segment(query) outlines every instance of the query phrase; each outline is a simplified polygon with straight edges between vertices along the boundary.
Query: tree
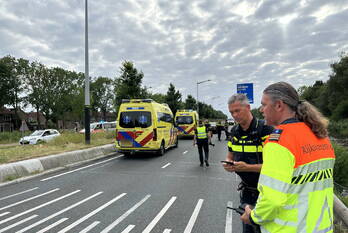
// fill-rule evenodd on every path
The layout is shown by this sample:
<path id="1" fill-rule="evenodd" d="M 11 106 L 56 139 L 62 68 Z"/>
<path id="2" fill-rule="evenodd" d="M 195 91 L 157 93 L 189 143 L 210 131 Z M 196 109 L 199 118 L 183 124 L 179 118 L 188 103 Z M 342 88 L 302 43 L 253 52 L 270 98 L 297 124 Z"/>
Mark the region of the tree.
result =
<path id="1" fill-rule="evenodd" d="M 154 93 L 156 94 L 152 94 L 148 97 L 159 103 L 165 103 L 166 101 L 166 95 L 159 93 Z"/>
<path id="2" fill-rule="evenodd" d="M 0 63 L 2 68 L 1 74 L 2 78 L 1 83 L 4 92 L 1 92 L 3 96 L 1 102 L 6 102 L 2 104 L 7 104 L 13 107 L 16 113 L 23 99 L 21 95 L 23 92 L 23 74 L 26 68 L 28 62 L 23 59 L 16 60 L 16 58 L 9 55 L 2 58 Z M 19 126 L 15 124 L 15 129 Z M 14 122 L 16 124 L 19 122 Z"/>
<path id="3" fill-rule="evenodd" d="M 174 115 L 175 115 L 176 111 L 181 108 L 182 104 L 181 101 L 182 96 L 180 92 L 175 90 L 175 87 L 171 82 L 167 92 L 165 99 L 166 103 L 168 104 Z"/>
<path id="4" fill-rule="evenodd" d="M 253 116 L 259 119 L 263 119 L 264 118 L 259 109 L 260 108 L 255 108 L 251 110 Z"/>
<path id="5" fill-rule="evenodd" d="M 91 89 L 92 103 L 91 105 L 92 111 L 96 112 L 96 113 L 100 111 L 103 115 L 103 120 L 106 120 L 106 112 L 111 111 L 112 109 L 112 101 L 114 98 L 114 93 L 112 89 L 113 88 L 112 83 L 112 79 L 105 77 L 98 77 L 95 81 L 91 83 Z"/>
<path id="6" fill-rule="evenodd" d="M 122 101 L 122 99 L 145 98 L 147 93 L 146 94 L 146 89 L 142 88 L 141 86 L 144 75 L 142 72 L 137 72 L 139 71 L 135 68 L 133 63 L 129 61 L 124 61 L 120 69 L 121 76 L 115 80 L 114 84 L 115 88 L 114 88 L 116 93 L 115 96 L 115 106 L 117 110 Z"/>
<path id="7" fill-rule="evenodd" d="M 339 105 L 341 101 L 345 101 L 348 97 L 348 91 L 347 93 L 348 83 L 348 55 L 346 54 L 342 54 L 340 59 L 339 61 L 332 64 L 330 66 L 332 70 L 332 74 L 330 74 L 330 78 L 327 83 L 328 103 L 329 101 L 328 107 L 332 114 Z"/>
<path id="8" fill-rule="evenodd" d="M 0 108 L 6 104 L 9 104 L 10 102 L 10 96 L 11 78 L 11 70 L 5 62 L 4 63 L 2 59 L 0 59 L 0 91 L 1 95 L 0 100 Z"/>
<path id="9" fill-rule="evenodd" d="M 197 103 L 195 99 L 192 95 L 188 95 L 184 103 L 184 108 L 187 109 L 191 109 L 196 110 L 197 108 Z"/>

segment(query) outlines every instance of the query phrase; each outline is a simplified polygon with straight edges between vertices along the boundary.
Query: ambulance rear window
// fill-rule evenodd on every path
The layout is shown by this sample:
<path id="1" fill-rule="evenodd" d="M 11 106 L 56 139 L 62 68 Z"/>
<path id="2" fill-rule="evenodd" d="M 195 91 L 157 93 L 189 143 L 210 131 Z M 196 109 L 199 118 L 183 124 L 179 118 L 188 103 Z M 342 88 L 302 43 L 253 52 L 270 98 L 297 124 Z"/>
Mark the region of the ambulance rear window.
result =
<path id="1" fill-rule="evenodd" d="M 151 120 L 151 114 L 150 112 L 142 111 L 133 111 L 131 112 L 121 112 L 120 119 L 120 126 L 123 128 L 133 128 L 137 127 L 146 128 L 150 126 L 151 126 L 152 121 Z"/>
<path id="2" fill-rule="evenodd" d="M 176 123 L 179 124 L 191 124 L 193 123 L 193 119 L 192 116 L 178 116 L 176 119 Z"/>

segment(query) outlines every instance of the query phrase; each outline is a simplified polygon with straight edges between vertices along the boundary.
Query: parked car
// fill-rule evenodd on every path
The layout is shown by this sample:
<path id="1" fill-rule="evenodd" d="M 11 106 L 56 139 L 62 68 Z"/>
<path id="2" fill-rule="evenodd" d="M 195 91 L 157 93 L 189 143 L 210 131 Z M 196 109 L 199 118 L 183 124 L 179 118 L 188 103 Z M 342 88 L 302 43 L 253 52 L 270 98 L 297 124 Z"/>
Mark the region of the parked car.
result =
<path id="1" fill-rule="evenodd" d="M 101 121 L 103 122 L 99 122 L 91 123 L 90 126 L 90 132 L 93 133 L 109 131 L 113 131 L 116 130 L 116 121 L 112 122 L 107 122 Z M 85 129 L 83 129 L 78 132 L 83 134 L 85 133 Z"/>
<path id="2" fill-rule="evenodd" d="M 47 129 L 43 130 L 38 130 L 34 131 L 31 135 L 23 137 L 19 140 L 19 144 L 37 144 L 43 142 L 47 142 L 54 139 L 55 137 L 60 136 L 60 134 L 57 130 L 53 129 Z"/>

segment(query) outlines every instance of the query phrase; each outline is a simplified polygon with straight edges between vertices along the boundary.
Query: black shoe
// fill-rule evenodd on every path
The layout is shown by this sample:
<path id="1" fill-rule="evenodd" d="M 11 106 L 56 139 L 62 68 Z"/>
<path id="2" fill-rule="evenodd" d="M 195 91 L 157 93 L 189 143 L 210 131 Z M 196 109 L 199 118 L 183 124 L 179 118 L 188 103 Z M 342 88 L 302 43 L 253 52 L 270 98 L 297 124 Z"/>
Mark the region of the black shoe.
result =
<path id="1" fill-rule="evenodd" d="M 209 167 L 209 165 L 208 161 L 205 161 L 207 167 Z"/>
<path id="2" fill-rule="evenodd" d="M 202 163 L 201 162 L 200 167 L 203 167 L 204 164 Z"/>

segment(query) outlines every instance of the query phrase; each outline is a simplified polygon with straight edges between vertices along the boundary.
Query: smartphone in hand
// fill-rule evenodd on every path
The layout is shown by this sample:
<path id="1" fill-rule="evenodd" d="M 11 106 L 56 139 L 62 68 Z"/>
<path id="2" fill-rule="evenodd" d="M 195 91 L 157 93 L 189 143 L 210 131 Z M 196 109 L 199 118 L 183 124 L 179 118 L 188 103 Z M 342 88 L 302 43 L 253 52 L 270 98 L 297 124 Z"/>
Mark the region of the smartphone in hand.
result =
<path id="1" fill-rule="evenodd" d="M 224 163 L 228 165 L 233 166 L 234 164 L 234 162 L 232 161 L 221 161 L 219 162 Z"/>

